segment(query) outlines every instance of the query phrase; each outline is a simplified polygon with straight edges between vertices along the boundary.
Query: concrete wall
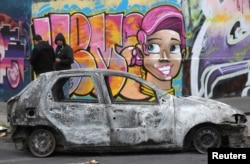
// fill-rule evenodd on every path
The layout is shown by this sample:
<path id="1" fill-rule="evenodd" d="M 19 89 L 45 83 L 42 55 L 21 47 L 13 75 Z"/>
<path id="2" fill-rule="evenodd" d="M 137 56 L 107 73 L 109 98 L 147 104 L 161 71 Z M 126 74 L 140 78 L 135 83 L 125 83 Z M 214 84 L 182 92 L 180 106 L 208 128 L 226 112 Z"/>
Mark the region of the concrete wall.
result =
<path id="1" fill-rule="evenodd" d="M 17 93 L 32 80 L 32 72 L 28 61 L 32 47 L 31 37 L 36 33 L 41 35 L 54 46 L 54 38 L 58 32 L 62 32 L 65 36 L 69 45 L 73 48 L 75 61 L 72 67 L 77 68 L 100 68 L 121 70 L 136 74 L 157 85 L 171 94 L 177 95 L 195 95 L 203 97 L 216 98 L 231 96 L 248 96 L 250 51 L 249 27 L 250 19 L 250 2 L 243 0 L 202 0 L 156 0 L 152 1 L 134 0 L 55 0 L 51 1 L 45 0 L 23 0 L 21 4 L 18 0 L 11 0 L 7 1 L 0 1 L 0 72 L 0 101 L 5 101 L 12 95 Z M 172 34 L 156 34 L 158 28 L 176 31 L 179 35 L 177 43 L 181 45 L 182 56 L 169 53 L 176 43 L 170 40 Z M 176 17 L 176 12 L 169 12 L 173 6 L 181 11 L 177 15 L 183 20 L 183 24 L 169 18 Z M 165 54 L 171 62 L 162 63 L 159 58 Z M 161 51 L 152 53 L 153 48 L 157 45 Z M 158 41 L 149 42 L 149 37 L 158 39 Z M 120 89 L 125 88 L 126 83 L 118 85 Z M 163 23 L 159 26 L 160 16 Z"/>

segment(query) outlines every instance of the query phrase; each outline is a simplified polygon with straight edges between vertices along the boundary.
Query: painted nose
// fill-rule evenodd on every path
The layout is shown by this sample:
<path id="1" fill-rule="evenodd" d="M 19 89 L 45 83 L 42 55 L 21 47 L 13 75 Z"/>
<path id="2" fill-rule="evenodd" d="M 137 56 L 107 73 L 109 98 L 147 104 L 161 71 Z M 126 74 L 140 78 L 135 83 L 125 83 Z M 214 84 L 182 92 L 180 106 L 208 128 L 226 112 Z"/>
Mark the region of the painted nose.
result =
<path id="1" fill-rule="evenodd" d="M 169 59 L 165 51 L 164 51 L 160 57 L 159 61 L 169 61 Z"/>

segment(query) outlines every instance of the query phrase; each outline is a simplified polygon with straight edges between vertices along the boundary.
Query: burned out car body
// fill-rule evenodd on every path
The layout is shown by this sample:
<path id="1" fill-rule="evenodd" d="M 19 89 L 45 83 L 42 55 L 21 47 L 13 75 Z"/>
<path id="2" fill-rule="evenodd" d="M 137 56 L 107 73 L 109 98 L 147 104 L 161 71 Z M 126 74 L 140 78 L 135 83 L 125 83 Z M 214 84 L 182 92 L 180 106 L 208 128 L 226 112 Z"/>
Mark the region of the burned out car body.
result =
<path id="1" fill-rule="evenodd" d="M 120 71 L 97 69 L 74 69 L 76 70 L 58 71 L 42 74 L 27 86 L 18 94 L 9 99 L 7 104 L 8 116 L 12 132 L 12 138 L 18 149 L 29 148 L 33 155 L 40 157 L 46 157 L 53 153 L 56 148 L 60 147 L 67 151 L 75 150 L 80 151 L 114 151 L 154 149 L 180 150 L 194 146 L 198 151 L 204 153 L 210 147 L 218 147 L 222 146 L 237 147 L 244 146 L 247 127 L 246 126 L 246 117 L 244 113 L 228 105 L 212 100 L 195 97 L 178 97 L 168 94 L 157 87 L 135 75 Z M 64 89 L 65 85 L 69 86 L 66 94 Z M 125 89 L 126 84 L 130 86 Z"/>

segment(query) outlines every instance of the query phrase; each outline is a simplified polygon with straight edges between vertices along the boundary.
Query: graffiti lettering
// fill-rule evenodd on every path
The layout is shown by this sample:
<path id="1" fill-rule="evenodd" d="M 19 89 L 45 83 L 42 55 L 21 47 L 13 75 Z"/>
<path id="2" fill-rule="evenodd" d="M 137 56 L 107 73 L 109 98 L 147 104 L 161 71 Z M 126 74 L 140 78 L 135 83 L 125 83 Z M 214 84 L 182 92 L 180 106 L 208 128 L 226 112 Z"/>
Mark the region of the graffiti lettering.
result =
<path id="1" fill-rule="evenodd" d="M 67 42 L 70 44 L 74 51 L 74 57 L 79 67 L 83 68 L 88 67 L 92 67 L 113 69 L 127 71 L 127 65 L 126 61 L 124 57 L 120 55 L 120 49 L 119 48 L 125 45 L 134 45 L 136 42 L 136 34 L 139 28 L 142 17 L 140 14 L 135 13 L 131 14 L 126 17 L 122 14 L 106 14 L 104 13 L 89 17 L 87 17 L 83 14 L 79 13 L 75 13 L 71 15 L 67 14 L 50 14 L 42 18 L 33 18 L 33 27 L 36 34 L 40 34 L 54 46 L 55 46 L 54 41 L 55 37 L 58 32 L 62 32 L 65 37 Z M 135 37 L 132 39 L 130 38 Z"/>

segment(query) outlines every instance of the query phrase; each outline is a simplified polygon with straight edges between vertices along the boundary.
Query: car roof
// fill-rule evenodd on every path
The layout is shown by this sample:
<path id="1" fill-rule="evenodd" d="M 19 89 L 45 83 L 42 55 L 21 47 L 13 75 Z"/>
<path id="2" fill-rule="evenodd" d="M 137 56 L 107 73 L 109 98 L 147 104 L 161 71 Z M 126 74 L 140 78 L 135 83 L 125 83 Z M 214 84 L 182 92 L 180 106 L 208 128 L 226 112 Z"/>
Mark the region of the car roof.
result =
<path id="1" fill-rule="evenodd" d="M 47 82 L 56 77 L 61 78 L 59 77 L 68 76 L 80 76 L 84 74 L 88 74 L 88 75 L 92 74 L 101 75 L 125 75 L 123 76 L 134 78 L 134 79 L 144 83 L 145 84 L 146 84 L 157 90 L 163 94 L 165 94 L 165 90 L 164 92 L 162 89 L 155 85 L 150 82 L 146 81 L 146 80 L 139 77 L 138 75 L 134 74 L 124 71 L 108 69 L 92 68 L 81 68 L 79 69 L 73 69 L 57 71 L 48 72 L 40 74 L 35 80 L 28 85 L 20 92 L 15 96 L 14 96 L 8 100 L 10 101 L 15 97 L 19 97 L 26 89 L 34 85 L 35 85 L 39 84 L 43 86 L 48 84 Z M 42 83 L 40 82 L 43 81 Z"/>
<path id="2" fill-rule="evenodd" d="M 131 77 L 138 80 L 138 81 L 142 81 L 146 84 L 154 88 L 157 88 L 161 90 L 160 88 L 149 82 L 144 79 L 140 78 L 138 75 L 125 71 L 109 69 L 99 68 L 77 68 L 73 69 L 57 71 L 48 72 L 46 73 L 40 74 L 40 78 L 47 76 L 46 79 L 49 80 L 53 77 L 62 75 L 63 76 L 68 76 L 66 75 L 73 76 L 80 76 L 85 73 L 90 74 L 114 75 L 123 75 L 129 77 Z"/>
<path id="3" fill-rule="evenodd" d="M 42 74 L 40 75 L 48 74 L 46 75 L 51 74 L 53 74 L 53 76 L 58 75 L 75 75 L 79 74 L 79 75 L 83 73 L 87 73 L 91 74 L 98 73 L 106 75 L 112 74 L 116 74 L 116 75 L 120 74 L 121 75 L 132 76 L 136 78 L 140 78 L 136 75 L 125 71 L 117 70 L 108 69 L 98 68 L 80 68 L 78 69 L 73 69 L 57 71 L 50 72 Z"/>

